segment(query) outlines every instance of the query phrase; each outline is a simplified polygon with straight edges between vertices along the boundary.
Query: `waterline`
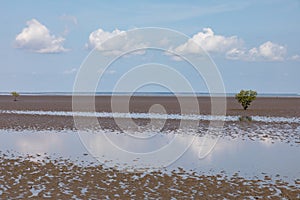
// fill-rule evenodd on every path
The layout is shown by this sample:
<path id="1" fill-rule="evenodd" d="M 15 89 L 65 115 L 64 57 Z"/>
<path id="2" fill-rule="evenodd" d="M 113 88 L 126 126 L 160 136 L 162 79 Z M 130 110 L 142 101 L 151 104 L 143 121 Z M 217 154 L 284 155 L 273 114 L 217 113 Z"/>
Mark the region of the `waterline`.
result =
<path id="1" fill-rule="evenodd" d="M 15 110 L 0 110 L 0 114 L 9 114 L 32 115 L 56 116 L 69 116 L 88 117 L 109 118 L 142 119 L 160 119 L 183 120 L 188 120 L 217 121 L 221 121 L 232 122 L 239 121 L 240 116 L 222 116 L 212 115 L 180 114 L 171 114 L 149 113 L 123 113 L 113 112 L 115 113 L 109 112 L 84 112 L 62 111 L 47 111 Z M 273 122 L 282 123 L 300 123 L 300 117 L 279 117 L 257 116 L 251 116 L 252 121 L 269 123 Z"/>

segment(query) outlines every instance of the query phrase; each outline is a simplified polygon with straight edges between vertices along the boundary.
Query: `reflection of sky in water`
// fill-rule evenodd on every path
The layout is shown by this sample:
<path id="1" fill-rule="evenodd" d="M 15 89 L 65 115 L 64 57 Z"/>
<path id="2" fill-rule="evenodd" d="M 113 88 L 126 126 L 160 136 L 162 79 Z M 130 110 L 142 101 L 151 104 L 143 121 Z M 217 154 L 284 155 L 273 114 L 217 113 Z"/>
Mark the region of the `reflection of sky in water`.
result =
<path id="1" fill-rule="evenodd" d="M 105 135 L 103 131 L 102 133 L 87 133 L 81 134 L 90 152 L 101 161 L 106 161 L 108 166 L 112 166 L 117 164 L 131 166 L 145 167 L 158 166 L 157 163 L 169 161 L 173 154 L 177 154 L 181 147 L 184 147 L 192 141 L 193 142 L 189 149 L 175 162 L 169 168 L 174 169 L 181 167 L 187 170 L 194 170 L 198 172 L 210 173 L 219 172 L 223 170 L 230 174 L 238 172 L 242 175 L 251 177 L 258 176 L 263 172 L 272 175 L 280 174 L 282 176 L 286 176 L 292 179 L 300 177 L 300 150 L 299 145 L 293 146 L 289 144 L 278 142 L 271 144 L 269 140 L 263 141 L 255 141 L 235 139 L 220 139 L 211 153 L 203 159 L 199 159 L 199 150 L 203 143 L 203 138 L 188 135 L 158 134 L 150 140 L 144 139 L 139 143 L 130 136 L 124 134 L 108 133 Z M 44 154 L 61 156 L 65 158 L 93 161 L 91 157 L 82 155 L 88 152 L 87 151 L 80 140 L 77 133 L 69 131 L 58 132 L 52 131 L 43 131 L 35 132 L 27 130 L 20 132 L 0 130 L 0 150 L 3 152 L 10 150 L 18 152 L 22 154 Z M 174 146 L 165 146 L 170 149 L 166 154 L 162 153 L 158 153 L 148 157 L 143 157 L 144 154 L 163 147 L 170 142 L 174 142 Z M 107 136 L 120 147 L 137 154 L 123 153 L 107 140 Z M 211 146 L 213 141 L 208 140 L 204 145 Z"/>

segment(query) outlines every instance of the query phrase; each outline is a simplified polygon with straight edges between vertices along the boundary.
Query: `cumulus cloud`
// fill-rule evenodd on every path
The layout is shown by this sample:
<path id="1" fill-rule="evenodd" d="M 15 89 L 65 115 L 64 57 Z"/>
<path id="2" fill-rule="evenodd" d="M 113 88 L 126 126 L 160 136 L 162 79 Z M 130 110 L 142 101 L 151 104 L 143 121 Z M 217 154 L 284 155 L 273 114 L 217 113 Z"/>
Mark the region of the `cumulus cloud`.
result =
<path id="1" fill-rule="evenodd" d="M 268 41 L 256 47 L 249 49 L 245 47 L 243 39 L 240 38 L 234 35 L 228 36 L 217 34 L 210 28 L 205 28 L 180 45 L 173 47 L 167 37 L 159 41 L 154 41 L 161 45 L 162 45 L 171 52 L 174 52 L 174 54 L 165 53 L 173 60 L 178 61 L 183 61 L 180 56 L 191 55 L 201 55 L 205 51 L 211 54 L 217 54 L 223 56 L 228 59 L 234 60 L 253 61 L 282 61 L 287 59 L 296 60 L 300 58 L 296 55 L 292 58 L 287 58 L 287 47 Z M 116 55 L 132 50 L 146 47 L 150 44 L 139 41 L 138 37 L 133 38 L 129 36 L 127 32 L 122 30 L 116 29 L 111 32 L 105 31 L 102 28 L 94 31 L 89 35 L 89 39 L 86 47 L 90 49 L 95 48 L 109 55 Z M 146 52 L 142 50 L 135 53 L 136 54 L 143 54 Z M 114 41 L 109 39 L 114 37 Z M 105 41 L 109 40 L 109 42 Z"/>
<path id="2" fill-rule="evenodd" d="M 236 36 L 232 36 L 228 37 L 220 35 L 216 35 L 211 28 L 204 28 L 203 31 L 196 34 L 190 39 L 185 43 L 175 48 L 175 52 L 183 54 L 194 54 L 203 53 L 203 50 L 210 52 L 220 53 L 242 46 L 243 42 L 243 41 Z"/>
<path id="3" fill-rule="evenodd" d="M 125 31 L 121 31 L 117 29 L 111 32 L 107 32 L 102 29 L 98 29 L 98 30 L 92 32 L 89 36 L 89 44 L 88 42 L 87 47 L 92 48 L 97 48 L 99 50 L 104 50 L 106 47 L 102 45 L 105 41 L 115 36 L 120 35 L 125 35 L 126 33 Z"/>
<path id="4" fill-rule="evenodd" d="M 261 60 L 270 61 L 281 61 L 285 60 L 286 55 L 287 51 L 287 48 L 281 45 L 268 41 L 258 46 L 260 47 L 255 47 L 248 50 L 235 48 L 230 50 L 226 53 L 226 57 L 229 59 L 237 60 L 254 61 L 263 61 Z"/>
<path id="5" fill-rule="evenodd" d="M 104 51 L 106 54 L 111 55 L 117 55 L 121 53 L 123 53 L 127 51 L 138 49 L 146 47 L 147 45 L 141 42 L 134 38 L 128 38 L 127 36 L 127 32 L 116 29 L 114 31 L 110 32 L 104 31 L 103 29 L 99 29 L 97 30 L 92 32 L 89 36 L 89 40 L 87 44 L 86 45 L 87 48 L 91 49 L 95 48 L 100 51 Z M 131 53 L 134 54 L 142 54 L 145 52 L 143 51 L 136 51 L 136 53 Z M 113 40 L 109 40 L 109 39 L 114 38 Z M 110 41 L 109 42 L 105 42 L 108 40 Z"/>
<path id="6" fill-rule="evenodd" d="M 15 41 L 15 47 L 18 48 L 27 50 L 38 53 L 58 53 L 67 51 L 68 50 L 63 47 L 63 44 L 65 40 L 63 37 L 58 37 L 54 35 L 51 35 L 49 30 L 45 25 L 41 24 L 38 20 L 34 19 L 30 20 L 26 22 L 27 27 L 24 28 L 21 33 L 16 36 Z"/>
<path id="7" fill-rule="evenodd" d="M 260 58 L 261 57 L 267 60 L 274 61 L 280 61 L 284 60 L 286 53 L 287 52 L 286 47 L 280 45 L 272 42 L 268 41 L 259 46 L 259 48 L 254 48 L 249 50 L 251 51 L 248 52 L 252 52 L 251 56 Z"/>
<path id="8" fill-rule="evenodd" d="M 181 55 L 190 54 L 204 54 L 203 50 L 209 53 L 215 54 L 216 53 L 223 55 L 228 59 L 236 60 L 253 61 L 282 61 L 286 59 L 287 47 L 268 41 L 260 45 L 260 46 L 249 49 L 245 48 L 244 41 L 240 38 L 236 36 L 227 36 L 215 34 L 211 28 L 204 28 L 202 31 L 197 33 L 193 37 L 183 44 L 175 48 L 171 49 L 175 52 Z M 289 58 L 295 60 L 299 59 L 295 54 L 294 58 Z M 180 60 L 175 57 L 174 61 L 175 60 Z"/>

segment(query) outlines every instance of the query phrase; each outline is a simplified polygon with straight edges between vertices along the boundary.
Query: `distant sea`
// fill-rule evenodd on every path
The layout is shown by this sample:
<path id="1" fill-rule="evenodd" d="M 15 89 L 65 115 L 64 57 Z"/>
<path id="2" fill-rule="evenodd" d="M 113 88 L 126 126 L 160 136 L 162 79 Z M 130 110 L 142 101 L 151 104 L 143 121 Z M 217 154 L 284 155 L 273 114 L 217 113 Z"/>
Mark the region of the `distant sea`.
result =
<path id="1" fill-rule="evenodd" d="M 96 92 L 95 95 L 98 96 L 113 96 L 111 95 L 120 96 L 125 96 L 129 95 L 136 96 L 175 96 L 175 94 L 170 92 L 136 92 L 132 94 L 133 93 L 123 92 Z M 24 95 L 33 96 L 37 95 L 48 96 L 52 95 L 57 96 L 69 96 L 73 95 L 73 92 L 20 92 L 20 95 Z M 194 94 L 190 93 L 180 92 L 182 93 L 176 93 L 176 95 L 181 96 L 193 96 L 195 95 L 200 97 L 219 96 L 224 96 L 231 97 L 235 96 L 236 93 L 224 93 L 226 94 L 220 93 L 213 93 L 215 94 L 205 93 L 199 92 Z M 300 97 L 300 94 L 294 93 L 258 93 L 257 97 Z M 84 92 L 80 92 L 82 93 L 77 93 L 75 94 L 82 95 L 94 95 L 94 93 Z M 10 95 L 10 92 L 0 92 L 0 95 Z"/>

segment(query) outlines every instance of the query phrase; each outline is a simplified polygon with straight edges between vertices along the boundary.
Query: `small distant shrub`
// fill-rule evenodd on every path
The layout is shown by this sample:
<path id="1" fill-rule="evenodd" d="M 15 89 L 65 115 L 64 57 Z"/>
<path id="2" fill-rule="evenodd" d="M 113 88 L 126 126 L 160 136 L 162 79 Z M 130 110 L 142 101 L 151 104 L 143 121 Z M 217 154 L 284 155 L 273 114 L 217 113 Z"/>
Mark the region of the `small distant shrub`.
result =
<path id="1" fill-rule="evenodd" d="M 15 92 L 14 90 L 12 93 L 11 91 L 11 95 L 14 97 L 14 101 L 17 101 L 17 97 L 21 96 L 18 94 L 20 93 Z"/>
<path id="2" fill-rule="evenodd" d="M 252 121 L 252 117 L 248 116 L 240 116 L 239 119 L 240 122 L 251 122 Z"/>
<path id="3" fill-rule="evenodd" d="M 256 91 L 248 90 L 242 90 L 237 94 L 236 93 L 235 97 L 242 106 L 244 109 L 245 110 L 250 106 L 251 102 L 255 100 L 257 95 L 257 92 Z"/>

